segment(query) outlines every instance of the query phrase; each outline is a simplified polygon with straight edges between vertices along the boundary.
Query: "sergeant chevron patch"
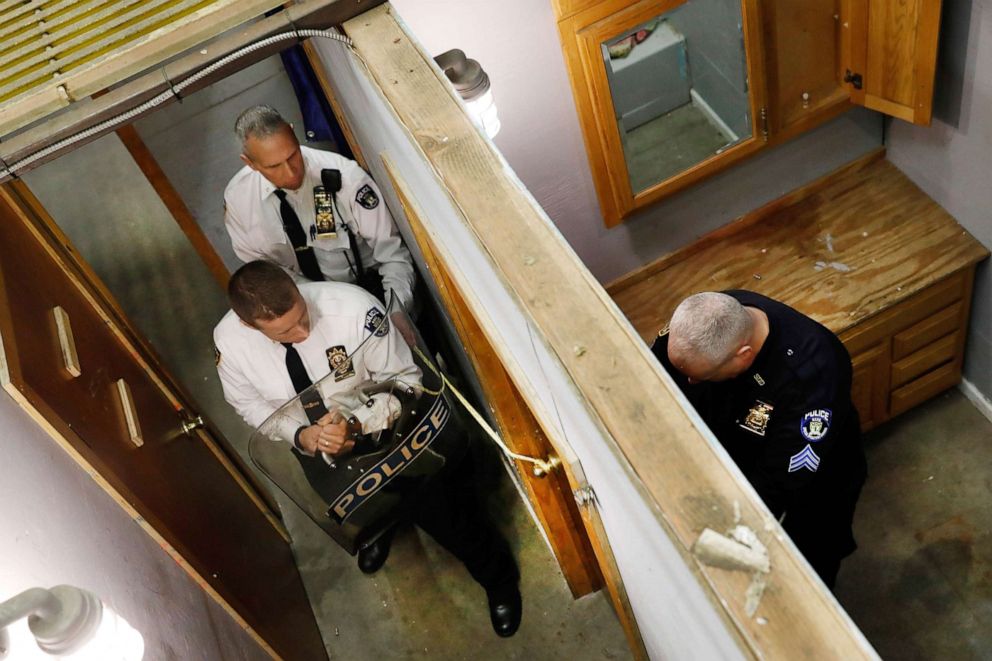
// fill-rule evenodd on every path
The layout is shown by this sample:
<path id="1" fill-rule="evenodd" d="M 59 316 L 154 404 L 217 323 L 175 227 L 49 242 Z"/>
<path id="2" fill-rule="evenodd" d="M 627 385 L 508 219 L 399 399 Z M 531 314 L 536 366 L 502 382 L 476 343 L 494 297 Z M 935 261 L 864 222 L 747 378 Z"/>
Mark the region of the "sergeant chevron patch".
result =
<path id="1" fill-rule="evenodd" d="M 811 445 L 807 444 L 804 449 L 791 457 L 789 463 L 788 472 L 795 472 L 804 468 L 812 472 L 816 472 L 820 462 L 820 458 L 813 450 Z"/>

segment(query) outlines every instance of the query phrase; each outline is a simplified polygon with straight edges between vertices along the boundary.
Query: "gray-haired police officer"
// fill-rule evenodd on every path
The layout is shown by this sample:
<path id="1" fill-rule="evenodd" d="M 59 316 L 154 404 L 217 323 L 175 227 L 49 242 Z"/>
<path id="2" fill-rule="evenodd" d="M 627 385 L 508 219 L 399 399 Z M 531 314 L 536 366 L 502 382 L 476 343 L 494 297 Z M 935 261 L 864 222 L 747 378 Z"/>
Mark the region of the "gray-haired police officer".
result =
<path id="1" fill-rule="evenodd" d="M 784 516 L 783 527 L 826 584 L 832 588 L 842 559 L 857 549 L 852 530 L 854 510 L 867 474 L 858 415 L 851 401 L 852 366 L 848 352 L 838 338 L 826 328 L 784 304 L 755 293 L 737 290 L 723 293 L 706 292 L 689 297 L 676 308 L 667 333 L 662 333 L 651 348 L 776 517 Z"/>
<path id="2" fill-rule="evenodd" d="M 337 154 L 301 146 L 289 124 L 270 106 L 249 107 L 237 119 L 235 131 L 242 144 L 241 160 L 246 164 L 231 180 L 225 190 L 225 222 L 235 254 L 245 262 L 257 259 L 271 260 L 286 269 L 297 282 L 328 280 L 358 284 L 389 301 L 388 292 L 393 291 L 401 308 L 412 314 L 415 276 L 410 256 L 375 183 L 357 163 Z M 322 170 L 338 171 L 340 191 L 326 193 L 334 234 L 319 233 L 316 225 L 317 211 L 315 188 L 323 185 Z"/>

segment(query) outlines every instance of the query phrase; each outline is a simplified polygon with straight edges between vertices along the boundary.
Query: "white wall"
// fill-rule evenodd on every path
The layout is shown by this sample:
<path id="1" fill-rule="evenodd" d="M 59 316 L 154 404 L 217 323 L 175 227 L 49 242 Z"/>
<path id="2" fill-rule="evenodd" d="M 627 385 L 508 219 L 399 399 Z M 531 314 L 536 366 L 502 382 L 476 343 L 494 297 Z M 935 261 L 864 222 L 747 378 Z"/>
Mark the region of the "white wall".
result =
<path id="1" fill-rule="evenodd" d="M 503 127 L 495 141 L 512 167 L 593 274 L 604 283 L 653 260 L 880 145 L 881 139 L 881 116 L 859 109 L 784 145 L 768 151 L 639 214 L 619 226 L 607 231 L 600 215 L 550 0 L 392 0 L 392 4 L 432 56 L 457 46 L 479 62 L 490 76 Z"/>
<path id="2" fill-rule="evenodd" d="M 936 113 L 931 127 L 921 127 L 894 119 L 889 126 L 887 144 L 889 158 L 987 247 L 992 247 L 992 6 L 988 1 L 944 0 L 934 104 Z M 965 376 L 988 398 L 992 398 L 992 272 L 987 262 L 979 266 L 965 361 Z"/>
<path id="3" fill-rule="evenodd" d="M 145 660 L 183 659 L 244 660 L 269 658 L 250 636 L 185 573 L 77 464 L 4 393 L 0 393 L 0 426 L 3 430 L 3 476 L 0 480 L 0 520 L 4 525 L 0 541 L 0 601 L 29 588 L 69 584 L 95 592 L 145 637 Z M 12 659 L 54 659 L 36 649 L 23 619 L 11 626 Z"/>

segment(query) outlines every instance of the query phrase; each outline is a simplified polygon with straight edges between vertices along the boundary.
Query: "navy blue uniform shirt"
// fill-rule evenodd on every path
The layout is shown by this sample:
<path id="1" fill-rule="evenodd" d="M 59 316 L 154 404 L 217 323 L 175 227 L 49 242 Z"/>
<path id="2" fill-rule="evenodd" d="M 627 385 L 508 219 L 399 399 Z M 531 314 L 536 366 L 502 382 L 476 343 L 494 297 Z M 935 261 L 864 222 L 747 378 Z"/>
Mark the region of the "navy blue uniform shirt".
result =
<path id="1" fill-rule="evenodd" d="M 866 475 L 866 464 L 861 446 L 859 418 L 851 400 L 852 369 L 849 354 L 838 338 L 825 327 L 783 304 L 753 292 L 734 290 L 725 292 L 745 306 L 761 310 L 768 316 L 769 334 L 750 368 L 728 381 L 691 384 L 671 364 L 667 356 L 667 335 L 660 336 L 651 348 L 775 516 L 787 515 L 783 526 L 809 559 L 811 547 L 836 559 L 855 550 L 851 524 L 855 504 Z"/>

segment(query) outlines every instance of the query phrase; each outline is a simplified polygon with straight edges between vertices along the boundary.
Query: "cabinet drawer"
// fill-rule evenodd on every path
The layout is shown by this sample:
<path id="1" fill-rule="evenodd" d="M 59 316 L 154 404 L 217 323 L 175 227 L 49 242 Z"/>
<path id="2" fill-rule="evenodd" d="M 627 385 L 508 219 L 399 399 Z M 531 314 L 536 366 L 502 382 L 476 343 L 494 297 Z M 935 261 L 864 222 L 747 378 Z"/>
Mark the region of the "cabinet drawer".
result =
<path id="1" fill-rule="evenodd" d="M 960 368 L 956 363 L 951 362 L 893 391 L 890 402 L 890 415 L 895 416 L 919 404 L 942 391 L 955 385 L 960 379 Z"/>
<path id="2" fill-rule="evenodd" d="M 888 337 L 907 329 L 937 312 L 962 299 L 968 288 L 971 269 L 957 273 L 931 286 L 905 301 L 878 315 L 862 322 L 842 333 L 840 338 L 852 355 L 865 350 Z"/>
<path id="3" fill-rule="evenodd" d="M 954 359 L 957 346 L 958 333 L 954 332 L 903 359 L 893 363 L 892 368 L 891 384 L 893 388 L 898 387 L 940 365 Z"/>
<path id="4" fill-rule="evenodd" d="M 961 310 L 963 304 L 959 301 L 909 328 L 896 334 L 893 339 L 892 360 L 897 361 L 903 358 L 958 329 L 960 321 Z"/>

